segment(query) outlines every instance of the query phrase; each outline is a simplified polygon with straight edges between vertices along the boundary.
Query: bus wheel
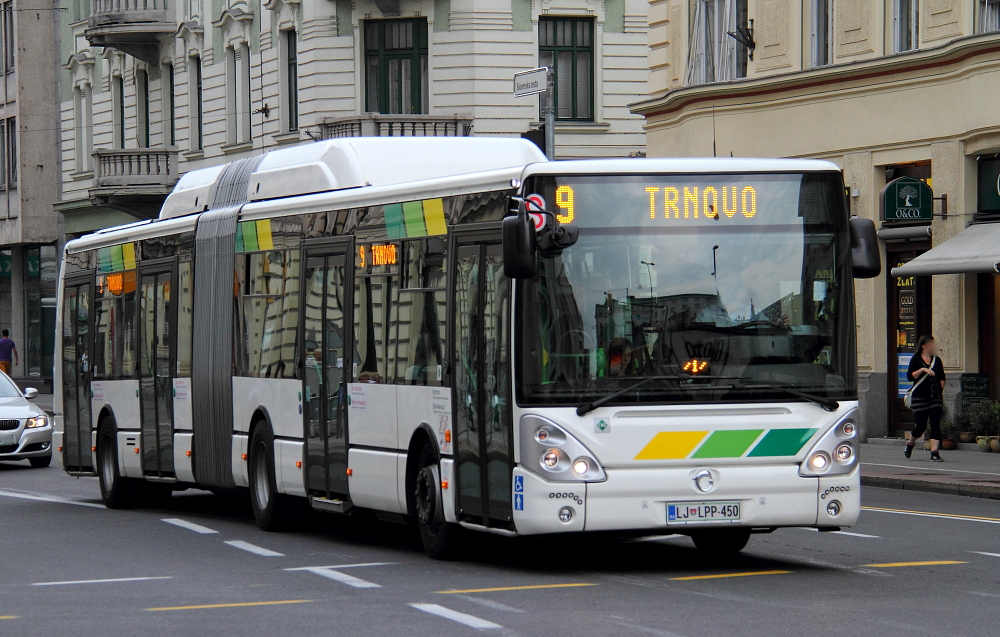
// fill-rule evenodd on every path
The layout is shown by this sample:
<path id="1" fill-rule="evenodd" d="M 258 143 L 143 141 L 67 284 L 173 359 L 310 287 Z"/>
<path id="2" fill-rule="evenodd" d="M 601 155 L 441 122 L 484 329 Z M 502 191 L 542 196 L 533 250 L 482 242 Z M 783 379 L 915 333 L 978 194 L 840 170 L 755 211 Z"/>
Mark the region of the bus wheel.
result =
<path id="1" fill-rule="evenodd" d="M 286 510 L 288 497 L 277 492 L 273 456 L 273 438 L 269 426 L 265 423 L 260 423 L 255 429 L 250 442 L 249 465 L 249 482 L 251 501 L 255 520 L 259 528 L 265 531 L 277 531 L 284 527 L 287 520 Z"/>
<path id="2" fill-rule="evenodd" d="M 692 539 L 695 545 L 699 550 L 709 554 L 730 554 L 740 552 L 748 543 L 750 536 L 750 529 L 742 528 L 734 528 L 732 529 L 713 529 L 692 533 Z"/>
<path id="3" fill-rule="evenodd" d="M 98 471 L 101 494 L 106 507 L 113 509 L 131 508 L 137 505 L 142 484 L 139 480 L 121 477 L 118 467 L 117 450 L 115 428 L 111 422 L 105 422 L 100 425 L 98 444 Z"/>
<path id="4" fill-rule="evenodd" d="M 414 481 L 414 501 L 418 527 L 424 548 L 431 558 L 441 560 L 454 558 L 457 552 L 460 529 L 457 525 L 446 522 L 444 515 L 440 475 L 436 457 L 429 445 L 425 445 L 422 450 L 418 464 L 419 468 Z"/>

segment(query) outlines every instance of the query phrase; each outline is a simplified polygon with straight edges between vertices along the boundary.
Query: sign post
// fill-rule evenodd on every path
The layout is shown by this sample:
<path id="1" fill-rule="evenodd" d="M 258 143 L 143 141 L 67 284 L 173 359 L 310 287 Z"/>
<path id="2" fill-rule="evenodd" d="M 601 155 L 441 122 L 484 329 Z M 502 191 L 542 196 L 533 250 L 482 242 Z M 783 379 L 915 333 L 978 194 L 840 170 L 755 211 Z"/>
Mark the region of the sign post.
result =
<path id="1" fill-rule="evenodd" d="M 933 217 L 933 205 L 934 197 L 931 188 L 924 181 L 911 177 L 901 177 L 888 183 L 881 193 L 880 204 L 883 221 L 931 221 Z"/>
<path id="2" fill-rule="evenodd" d="M 554 121 L 555 117 L 553 100 L 554 92 L 554 81 L 552 71 L 547 67 L 542 67 L 517 73 L 514 78 L 513 94 L 515 98 L 524 97 L 546 92 L 545 127 L 545 153 L 549 160 L 554 159 Z"/>

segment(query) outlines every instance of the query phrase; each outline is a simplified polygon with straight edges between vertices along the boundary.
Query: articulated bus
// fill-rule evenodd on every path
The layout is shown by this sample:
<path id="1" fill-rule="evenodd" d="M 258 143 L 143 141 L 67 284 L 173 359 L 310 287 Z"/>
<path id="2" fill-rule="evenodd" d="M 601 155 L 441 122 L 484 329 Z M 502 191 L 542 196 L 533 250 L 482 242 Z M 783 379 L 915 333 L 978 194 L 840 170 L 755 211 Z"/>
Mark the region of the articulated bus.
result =
<path id="1" fill-rule="evenodd" d="M 429 555 L 440 559 L 451 554 L 464 528 L 514 536 L 603 530 L 624 534 L 686 533 L 705 551 L 741 551 L 752 533 L 792 526 L 832 529 L 853 525 L 860 511 L 853 276 L 875 276 L 880 268 L 873 224 L 848 216 L 841 172 L 827 161 L 738 159 L 546 161 L 531 143 L 512 139 L 356 138 L 304 144 L 184 175 L 156 218 L 67 242 L 60 280 L 55 444 L 70 475 L 98 475 L 102 497 L 109 508 L 138 506 L 187 487 L 248 494 L 256 521 L 263 530 L 279 529 L 304 506 L 337 514 L 371 511 L 414 521 Z"/>

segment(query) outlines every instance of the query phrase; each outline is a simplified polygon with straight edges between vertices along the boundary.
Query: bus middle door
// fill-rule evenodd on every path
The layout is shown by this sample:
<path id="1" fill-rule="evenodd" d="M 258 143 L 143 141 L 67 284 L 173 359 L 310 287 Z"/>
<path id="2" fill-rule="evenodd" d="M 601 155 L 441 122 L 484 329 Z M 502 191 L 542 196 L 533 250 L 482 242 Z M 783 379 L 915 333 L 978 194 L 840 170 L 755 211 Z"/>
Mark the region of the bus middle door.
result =
<path id="1" fill-rule="evenodd" d="M 173 372 L 176 355 L 175 330 L 175 305 L 172 301 L 174 263 L 170 261 L 144 267 L 140 273 L 138 313 L 139 317 L 139 379 L 142 463 L 143 475 L 152 478 L 174 478 L 173 441 Z"/>

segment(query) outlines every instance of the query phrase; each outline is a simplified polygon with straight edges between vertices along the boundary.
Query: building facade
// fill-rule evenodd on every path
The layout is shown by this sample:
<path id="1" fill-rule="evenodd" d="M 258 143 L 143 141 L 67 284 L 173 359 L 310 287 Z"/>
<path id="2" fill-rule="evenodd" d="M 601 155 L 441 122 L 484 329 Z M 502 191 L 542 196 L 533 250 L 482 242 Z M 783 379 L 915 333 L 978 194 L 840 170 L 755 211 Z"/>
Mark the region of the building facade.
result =
<path id="1" fill-rule="evenodd" d="M 513 73 L 548 63 L 556 70 L 557 156 L 626 156 L 644 146 L 642 118 L 631 113 L 628 104 L 646 95 L 647 4 L 641 0 L 390 0 L 186 0 L 175 3 L 158 0 L 69 0 L 67 22 L 62 31 L 64 80 L 61 91 L 63 194 L 55 209 L 63 213 L 68 236 L 153 216 L 180 174 L 285 145 L 335 137 L 366 135 L 520 135 L 540 125 L 539 98 L 513 98 Z"/>
<path id="2" fill-rule="evenodd" d="M 56 307 L 57 243 L 60 235 L 58 217 L 51 204 L 58 199 L 59 176 L 57 84 L 57 6 L 50 0 L 7 0 L 0 4 L 0 328 L 9 330 L 18 347 L 20 365 L 12 366 L 12 376 L 42 388 L 42 379 L 51 379 Z"/>
<path id="3" fill-rule="evenodd" d="M 900 377 L 920 335 L 932 332 L 939 340 L 949 380 L 945 395 L 948 417 L 973 397 L 971 388 L 962 394 L 962 385 L 984 384 L 993 398 L 999 397 L 1000 361 L 996 353 L 1000 292 L 994 269 L 958 265 L 920 270 L 921 276 L 893 276 L 890 271 L 961 234 L 1000 228 L 986 225 L 1000 210 L 1000 192 L 996 193 L 1000 151 L 1000 3 L 993 0 L 677 0 L 653 0 L 650 17 L 650 98 L 632 108 L 645 117 L 649 156 L 726 156 L 807 157 L 828 159 L 842 167 L 852 213 L 874 219 L 879 226 L 884 268 L 881 278 L 856 281 L 862 421 L 866 436 L 899 435 L 913 419 L 900 400 L 907 384 Z M 933 188 L 933 218 L 893 219 L 882 212 L 881 198 L 887 183 L 903 176 L 919 179 Z"/>

